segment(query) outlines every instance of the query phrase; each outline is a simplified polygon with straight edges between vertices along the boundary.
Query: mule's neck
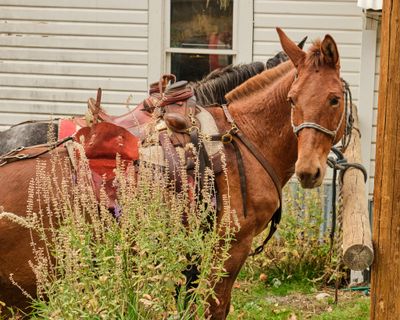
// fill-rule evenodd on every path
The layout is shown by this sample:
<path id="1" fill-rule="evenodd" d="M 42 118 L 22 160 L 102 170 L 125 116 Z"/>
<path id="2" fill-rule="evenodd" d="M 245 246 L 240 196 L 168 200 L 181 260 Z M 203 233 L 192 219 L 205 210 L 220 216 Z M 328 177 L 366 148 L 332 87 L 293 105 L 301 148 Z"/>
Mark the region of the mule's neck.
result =
<path id="1" fill-rule="evenodd" d="M 287 100 L 287 96 L 295 76 L 295 71 L 293 70 L 268 87 L 233 103 L 228 107 L 238 126 L 247 137 L 257 146 L 259 150 L 274 168 L 281 182 L 282 186 L 290 179 L 294 172 L 294 168 L 297 157 L 297 139 L 293 132 L 291 121 L 291 112 L 290 105 Z"/>

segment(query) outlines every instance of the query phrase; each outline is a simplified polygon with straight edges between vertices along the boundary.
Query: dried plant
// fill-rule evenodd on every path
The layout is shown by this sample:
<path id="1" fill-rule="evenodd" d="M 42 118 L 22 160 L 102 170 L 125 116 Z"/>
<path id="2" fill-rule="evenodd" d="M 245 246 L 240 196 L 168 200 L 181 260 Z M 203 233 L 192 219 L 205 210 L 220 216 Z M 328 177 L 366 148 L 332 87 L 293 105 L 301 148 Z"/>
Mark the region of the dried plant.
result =
<path id="1" fill-rule="evenodd" d="M 196 194 L 199 172 L 195 174 L 195 184 L 185 183 L 181 192 L 176 192 L 173 183 L 167 179 L 167 172 L 141 162 L 139 168 L 129 167 L 125 170 L 121 161 L 116 172 L 116 184 L 118 188 L 118 204 L 123 213 L 118 219 L 113 217 L 107 207 L 107 195 L 102 189 L 99 202 L 91 186 L 91 175 L 87 161 L 81 156 L 80 165 L 72 180 L 68 161 L 55 155 L 50 163 L 38 162 L 36 179 L 31 182 L 28 205 L 28 218 L 24 223 L 31 231 L 35 260 L 30 262 L 37 280 L 38 296 L 34 302 L 32 318 L 61 319 L 95 318 L 100 319 L 189 319 L 205 317 L 210 300 L 215 298 L 213 287 L 225 274 L 224 263 L 229 256 L 230 243 L 237 228 L 237 223 L 230 218 L 234 215 L 229 206 L 228 197 L 224 197 L 224 214 L 217 224 L 213 173 L 210 169 L 205 173 L 204 188 Z M 195 266 L 198 271 L 198 278 L 192 287 L 186 287 L 184 272 Z M 182 168 L 182 175 L 186 175 L 186 170 Z M 39 241 L 34 235 L 39 233 Z"/>

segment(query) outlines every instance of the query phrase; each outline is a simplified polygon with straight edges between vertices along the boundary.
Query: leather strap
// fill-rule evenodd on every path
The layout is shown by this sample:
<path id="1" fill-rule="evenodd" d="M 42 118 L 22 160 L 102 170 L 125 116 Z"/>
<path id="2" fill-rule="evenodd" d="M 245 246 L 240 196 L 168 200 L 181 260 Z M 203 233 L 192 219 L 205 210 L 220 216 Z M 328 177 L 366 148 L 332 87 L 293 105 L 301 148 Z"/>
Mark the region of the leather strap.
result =
<path id="1" fill-rule="evenodd" d="M 42 155 L 47 153 L 61 145 L 73 139 L 74 138 L 70 136 L 55 142 L 54 143 L 38 145 L 33 146 L 25 147 L 22 146 L 11 151 L 5 154 L 0 156 L 0 167 L 12 162 L 16 161 L 25 160 L 36 158 Z M 46 147 L 48 148 L 44 150 L 36 153 L 20 153 L 21 151 L 26 150 L 38 148 L 42 148 L 40 147 Z"/>
<path id="2" fill-rule="evenodd" d="M 259 162 L 267 172 L 270 176 L 278 192 L 279 196 L 280 206 L 282 203 L 282 187 L 279 179 L 275 171 L 266 159 L 257 148 L 242 132 L 235 122 L 233 118 L 228 109 L 227 105 L 221 105 L 222 108 L 228 121 L 232 126 L 232 128 L 228 134 L 238 137 L 239 139 L 247 148 Z"/>
<path id="3" fill-rule="evenodd" d="M 244 168 L 244 164 L 242 156 L 238 145 L 236 141 L 232 140 L 231 142 L 234 149 L 238 164 L 239 175 L 242 198 L 243 213 L 246 219 L 247 215 L 247 190 L 246 185 L 247 187 L 247 182 Z"/>
<path id="4" fill-rule="evenodd" d="M 275 171 L 266 159 L 250 141 L 242 134 L 240 130 L 235 134 L 248 149 L 259 162 L 268 173 L 272 179 L 279 196 L 279 207 L 274 213 L 271 219 L 271 224 L 269 232 L 267 236 L 264 240 L 262 244 L 256 248 L 254 252 L 249 255 L 252 256 L 256 255 L 262 252 L 265 246 L 272 237 L 276 231 L 281 219 L 282 213 L 282 188 L 278 177 Z"/>
<path id="5" fill-rule="evenodd" d="M 227 119 L 230 124 L 234 124 L 235 123 L 233 118 L 228 109 L 228 106 L 225 104 L 224 104 L 221 106 Z"/>
<path id="6" fill-rule="evenodd" d="M 266 244 L 270 240 L 277 229 L 277 227 L 281 219 L 282 213 L 282 187 L 279 179 L 274 169 L 258 149 L 241 131 L 239 127 L 238 127 L 228 109 L 227 105 L 221 105 L 228 122 L 231 124 L 231 129 L 224 134 L 215 135 L 210 138 L 213 140 L 220 140 L 226 144 L 231 142 L 238 151 L 240 153 L 235 140 L 234 137 L 238 138 L 258 161 L 271 178 L 278 193 L 279 199 L 279 208 L 276 210 L 271 219 L 271 224 L 269 232 L 262 244 L 255 249 L 255 251 L 249 256 L 253 256 L 262 252 Z M 244 167 L 241 155 L 237 156 L 237 151 L 235 151 L 238 161 L 239 171 L 239 175 L 244 176 Z M 245 206 L 245 200 L 246 192 L 242 189 L 246 189 L 246 180 L 241 179 L 241 184 L 242 200 Z M 241 172 L 243 169 L 243 175 Z"/>
<path id="7" fill-rule="evenodd" d="M 193 96 L 193 91 L 189 88 L 187 88 L 173 94 L 169 95 L 168 93 L 162 96 L 162 98 L 156 103 L 156 107 L 162 107 L 179 102 L 184 101 L 185 101 Z"/>
<path id="8" fill-rule="evenodd" d="M 182 178 L 180 170 L 181 170 L 181 162 L 179 156 L 169 137 L 167 131 L 164 130 L 159 133 L 159 140 L 161 145 L 164 150 L 164 153 L 167 159 L 168 166 L 169 170 L 169 175 L 170 181 L 174 181 L 176 185 L 174 186 L 179 193 L 182 189 Z"/>
<path id="9" fill-rule="evenodd" d="M 202 189 L 204 185 L 205 177 L 205 171 L 206 167 L 211 168 L 211 162 L 207 152 L 205 148 L 204 144 L 200 138 L 199 140 L 199 133 L 197 128 L 196 127 L 192 127 L 189 134 L 190 136 L 191 142 L 194 146 L 196 150 L 198 159 L 199 161 L 200 185 L 200 189 Z"/>
<path id="10" fill-rule="evenodd" d="M 280 181 L 275 171 L 268 161 L 266 159 L 259 151 L 254 145 L 251 141 L 246 138 L 239 129 L 239 131 L 237 131 L 236 135 L 239 139 L 247 148 L 253 155 L 267 172 L 270 176 L 278 192 L 279 196 L 280 206 L 282 202 L 282 189 Z"/>

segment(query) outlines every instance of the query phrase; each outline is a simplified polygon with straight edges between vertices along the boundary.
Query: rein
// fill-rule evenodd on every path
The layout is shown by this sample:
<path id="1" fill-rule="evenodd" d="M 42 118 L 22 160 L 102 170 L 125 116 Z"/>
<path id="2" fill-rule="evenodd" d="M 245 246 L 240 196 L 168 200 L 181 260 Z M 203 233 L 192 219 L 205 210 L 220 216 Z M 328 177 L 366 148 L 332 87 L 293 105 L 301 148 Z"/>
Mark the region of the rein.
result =
<path id="1" fill-rule="evenodd" d="M 10 151 L 5 154 L 0 156 L 0 167 L 12 162 L 17 161 L 31 159 L 36 158 L 44 154 L 49 152 L 59 146 L 73 139 L 73 137 L 71 136 L 61 140 L 51 143 L 26 147 L 22 146 L 14 149 Z M 21 151 L 35 148 L 39 148 L 37 147 L 46 147 L 48 148 L 44 150 L 39 152 L 30 154 L 28 153 L 20 154 Z"/>
<path id="2" fill-rule="evenodd" d="M 244 216 L 247 217 L 246 198 L 247 194 L 246 187 L 246 181 L 244 167 L 241 154 L 236 141 L 234 138 L 237 138 L 250 152 L 258 161 L 271 178 L 278 193 L 279 199 L 279 208 L 274 213 L 271 219 L 271 224 L 269 232 L 262 244 L 256 248 L 249 256 L 253 256 L 262 252 L 267 242 L 271 239 L 277 228 L 282 216 L 282 188 L 281 183 L 274 169 L 258 149 L 241 131 L 239 127 L 238 127 L 229 111 L 227 105 L 221 105 L 224 112 L 225 116 L 231 127 L 226 133 L 212 136 L 211 139 L 221 141 L 225 144 L 231 143 L 235 151 L 237 157 L 239 173 L 241 182 L 241 188 L 243 208 Z"/>

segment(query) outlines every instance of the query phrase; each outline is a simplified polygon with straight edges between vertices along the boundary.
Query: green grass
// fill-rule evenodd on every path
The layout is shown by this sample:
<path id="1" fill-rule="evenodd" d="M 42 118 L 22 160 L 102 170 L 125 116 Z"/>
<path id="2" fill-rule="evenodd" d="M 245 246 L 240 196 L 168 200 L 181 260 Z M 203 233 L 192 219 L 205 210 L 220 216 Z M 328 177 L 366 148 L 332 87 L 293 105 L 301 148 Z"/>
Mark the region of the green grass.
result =
<path id="1" fill-rule="evenodd" d="M 237 281 L 233 294 L 231 311 L 228 320 L 285 320 L 289 319 L 294 320 L 304 320 L 308 319 L 315 320 L 365 320 L 369 319 L 369 298 L 360 293 L 340 291 L 338 304 L 334 305 L 334 290 L 328 288 L 323 290 L 319 290 L 310 282 L 300 282 L 296 281 L 284 283 L 277 287 L 272 287 L 259 280 L 245 280 L 241 276 L 242 280 Z M 330 296 L 320 301 L 316 299 L 316 295 L 322 291 L 330 295 Z"/>
<path id="2" fill-rule="evenodd" d="M 311 319 L 316 320 L 344 320 L 342 319 L 351 320 L 366 320 L 370 319 L 370 302 L 369 298 L 365 297 L 358 297 L 353 300 L 346 302 L 342 304 L 340 303 L 336 306 L 333 307 L 333 311 L 328 314 L 323 314 L 316 316 Z"/>

